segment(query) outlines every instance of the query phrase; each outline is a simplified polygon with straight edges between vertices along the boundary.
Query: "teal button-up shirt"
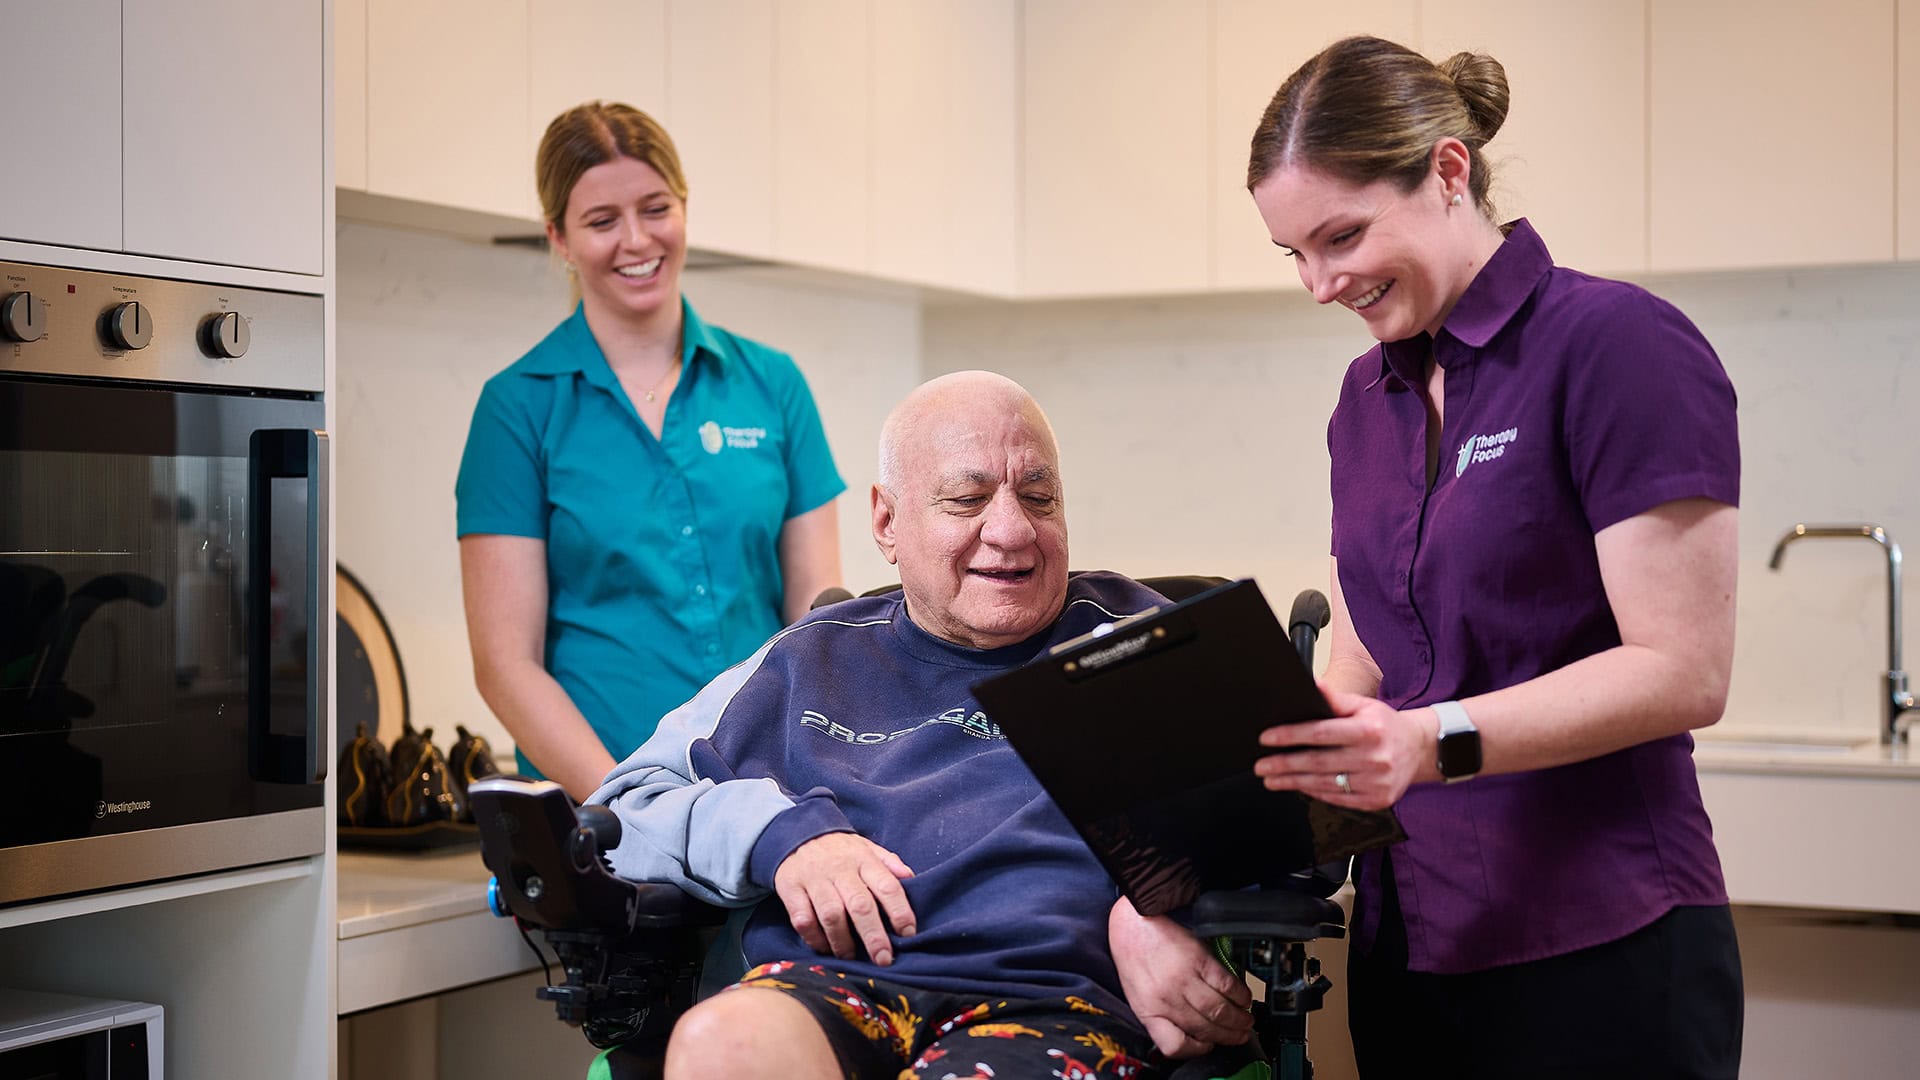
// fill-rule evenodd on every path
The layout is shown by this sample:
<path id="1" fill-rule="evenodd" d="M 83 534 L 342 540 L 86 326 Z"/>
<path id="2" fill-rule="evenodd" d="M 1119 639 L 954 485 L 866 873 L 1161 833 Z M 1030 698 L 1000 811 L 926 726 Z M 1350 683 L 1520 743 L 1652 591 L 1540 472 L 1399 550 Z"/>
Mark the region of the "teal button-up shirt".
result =
<path id="1" fill-rule="evenodd" d="M 683 301 L 683 367 L 657 440 L 640 420 L 588 327 L 581 307 L 517 362 L 487 382 L 476 407 L 456 484 L 458 534 L 522 535 L 546 541 L 549 600 L 544 662 L 618 760 L 650 736 L 659 719 L 732 664 L 749 655 L 782 626 L 783 581 L 776 546 L 784 522 L 823 505 L 844 490 L 806 382 L 790 356 L 705 323 Z M 522 755 L 520 769 L 538 776 Z"/>

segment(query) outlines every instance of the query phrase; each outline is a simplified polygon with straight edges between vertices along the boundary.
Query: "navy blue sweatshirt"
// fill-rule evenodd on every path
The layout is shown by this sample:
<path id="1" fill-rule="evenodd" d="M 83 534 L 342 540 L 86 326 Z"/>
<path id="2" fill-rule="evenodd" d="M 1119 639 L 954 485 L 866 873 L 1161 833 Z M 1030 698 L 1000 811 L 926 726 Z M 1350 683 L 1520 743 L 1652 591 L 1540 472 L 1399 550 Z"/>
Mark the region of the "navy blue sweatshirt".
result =
<path id="1" fill-rule="evenodd" d="M 1164 601 L 1145 587 L 1118 575 L 1094 571 L 1072 576 L 1063 613 L 1048 630 L 1015 646 L 973 650 L 935 638 L 910 622 L 900 595 L 850 600 L 809 614 L 664 718 L 656 734 L 616 769 L 589 801 L 612 806 L 623 820 L 623 840 L 611 856 L 616 872 L 635 880 L 668 881 L 709 902 L 739 907 L 769 896 L 777 867 L 800 844 L 827 833 L 853 831 L 898 854 L 916 874 L 903 883 L 920 928 L 913 937 L 894 937 L 895 963 L 882 969 L 863 959 L 822 961 L 836 970 L 954 994 L 1030 998 L 1075 996 L 1128 1017 L 1107 941 L 1107 917 L 1119 893 L 1101 865 L 971 695 L 970 684 L 1035 658 L 1048 647 Z M 813 959 L 777 898 L 759 906 L 742 937 L 747 963 Z M 1098 768 L 1099 748 L 1089 747 L 1087 768 Z"/>

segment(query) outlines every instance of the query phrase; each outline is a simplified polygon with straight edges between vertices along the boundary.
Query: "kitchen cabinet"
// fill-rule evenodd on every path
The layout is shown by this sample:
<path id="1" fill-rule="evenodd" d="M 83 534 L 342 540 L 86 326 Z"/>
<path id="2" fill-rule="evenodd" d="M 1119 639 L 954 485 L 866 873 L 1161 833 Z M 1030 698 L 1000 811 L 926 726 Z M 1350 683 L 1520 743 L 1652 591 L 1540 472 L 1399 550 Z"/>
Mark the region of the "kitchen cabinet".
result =
<path id="1" fill-rule="evenodd" d="M 121 0 L 29 0 L 7 5 L 8 56 L 0 66 L 0 105 L 9 114 L 12 134 L 6 166 L 5 198 L 0 199 L 0 237 L 63 246 L 118 250 L 123 238 L 121 195 Z"/>
<path id="2" fill-rule="evenodd" d="M 367 185 L 367 36 L 368 0 L 335 0 L 334 101 L 334 179 L 336 187 L 364 191 Z"/>
<path id="3" fill-rule="evenodd" d="M 528 125 L 517 168 L 537 207 L 534 162 L 540 140 L 551 121 L 564 110 L 591 100 L 622 102 L 642 110 L 673 131 L 667 111 L 667 0 L 571 0 L 565 3 L 533 3 L 527 40 L 529 59 Z"/>
<path id="4" fill-rule="evenodd" d="M 1899 185 L 1896 208 L 1897 231 L 1896 258 L 1907 260 L 1920 259 L 1920 0 L 1899 0 L 1896 82 L 1900 96 L 1895 110 L 1899 125 L 1896 135 L 1898 153 L 1896 171 Z"/>
<path id="5" fill-rule="evenodd" d="M 774 159 L 774 17 L 772 0 L 668 0 L 668 123 L 688 177 L 688 237 L 692 245 L 748 257 L 767 258 L 773 251 Z"/>
<path id="6" fill-rule="evenodd" d="M 780 260 L 864 273 L 871 265 L 872 58 L 872 0 L 776 0 L 774 8 L 773 255 Z"/>
<path id="7" fill-rule="evenodd" d="M 1245 186 L 1253 133 L 1265 109 L 1287 75 L 1331 42 L 1354 34 L 1370 34 L 1417 47 L 1420 0 L 1397 0 L 1369 6 L 1363 16 L 1350 9 L 1331 9 L 1300 2 L 1277 4 L 1269 0 L 1213 0 L 1211 90 L 1214 101 L 1210 184 L 1212 228 L 1211 285 L 1217 289 L 1265 290 L 1302 288 L 1293 263 L 1274 246 Z"/>
<path id="8" fill-rule="evenodd" d="M 366 23 L 367 189 L 370 193 L 527 219 L 538 218 L 530 152 L 525 144 L 529 103 L 529 8 L 526 0 L 383 0 L 369 4 Z"/>
<path id="9" fill-rule="evenodd" d="M 1509 116 L 1485 151 L 1493 179 L 1491 194 L 1501 221 L 1525 216 L 1539 229 L 1558 263 L 1594 273 L 1617 275 L 1645 272 L 1648 262 L 1646 5 L 1640 0 L 1602 0 L 1582 4 L 1542 5 L 1524 0 L 1422 0 L 1423 51 L 1437 61 L 1463 50 L 1487 53 L 1504 65 L 1512 92 Z"/>
<path id="10" fill-rule="evenodd" d="M 61 993 L 161 1004 L 163 1009 L 165 1075 L 176 1077 L 274 1077 L 289 1080 L 331 1080 L 335 1026 L 331 1015 L 334 889 L 331 859 L 309 859 L 0 910 L 0 969 L 8 985 Z"/>
<path id="11" fill-rule="evenodd" d="M 1891 259 L 1894 233 L 1894 62 L 1895 0 L 1832 0 L 1814 7 L 1792 0 L 1652 0 L 1649 9 L 1650 269 L 1661 271 L 1861 262 Z"/>
<path id="12" fill-rule="evenodd" d="M 323 149 L 325 130 L 323 7 L 308 0 L 175 0 L 124 5 L 122 30 L 124 250 L 138 254 L 317 275 L 323 271 L 325 181 Z"/>
<path id="13" fill-rule="evenodd" d="M 911 4 L 881 2 L 874 6 L 872 110 L 873 158 L 871 198 L 872 272 L 882 277 L 1005 296 L 1014 293 L 1019 212 L 1018 0 L 928 0 Z"/>
<path id="14" fill-rule="evenodd" d="M 114 0 L 27 0 L 8 5 L 8 40 L 15 45 L 0 70 L 0 96 L 14 118 L 4 201 L 0 201 L 0 239 L 314 275 L 323 273 L 326 192 L 324 174 L 324 4 L 305 0 L 164 0 L 124 5 Z"/>
<path id="15" fill-rule="evenodd" d="M 1072 0 L 1027 0 L 1024 6 L 1021 264 L 1019 290 L 1023 298 L 1200 291 L 1208 288 L 1211 223 L 1209 195 L 1209 26 L 1187 0 L 1115 0 L 1094 6 Z"/>

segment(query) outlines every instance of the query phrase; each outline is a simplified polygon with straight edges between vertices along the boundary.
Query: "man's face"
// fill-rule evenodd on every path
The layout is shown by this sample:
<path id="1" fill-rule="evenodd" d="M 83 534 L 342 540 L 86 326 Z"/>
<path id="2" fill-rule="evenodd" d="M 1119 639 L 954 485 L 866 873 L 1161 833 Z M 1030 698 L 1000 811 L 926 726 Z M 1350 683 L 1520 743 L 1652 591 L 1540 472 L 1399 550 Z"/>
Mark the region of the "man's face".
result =
<path id="1" fill-rule="evenodd" d="M 1062 487 L 1051 441 L 1035 419 L 1000 405 L 930 410 L 933 419 L 915 430 L 899 450 L 897 491 L 875 487 L 872 498 L 874 536 L 884 556 L 898 567 L 910 617 L 923 629 L 943 639 L 981 650 L 1018 643 L 1049 626 L 1063 609 L 1067 579 L 1067 537 Z"/>

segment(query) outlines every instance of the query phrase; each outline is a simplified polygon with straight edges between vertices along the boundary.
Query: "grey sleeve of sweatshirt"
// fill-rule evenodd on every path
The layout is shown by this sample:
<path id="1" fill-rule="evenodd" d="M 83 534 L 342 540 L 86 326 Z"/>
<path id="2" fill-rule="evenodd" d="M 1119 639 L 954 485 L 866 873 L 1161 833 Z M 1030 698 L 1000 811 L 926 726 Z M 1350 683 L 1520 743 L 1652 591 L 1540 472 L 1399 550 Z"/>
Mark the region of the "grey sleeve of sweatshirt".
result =
<path id="1" fill-rule="evenodd" d="M 631 880 L 667 882 L 710 904 L 738 907 L 755 903 L 770 891 L 751 879 L 751 857 L 756 842 L 770 821 L 796 803 L 773 778 L 736 777 L 711 742 L 726 713 L 754 696 L 746 687 L 763 662 L 771 641 L 747 660 L 723 673 L 684 705 L 665 716 L 653 736 L 613 770 L 587 803 L 610 806 L 622 821 L 622 837 L 610 856 L 615 873 Z"/>

